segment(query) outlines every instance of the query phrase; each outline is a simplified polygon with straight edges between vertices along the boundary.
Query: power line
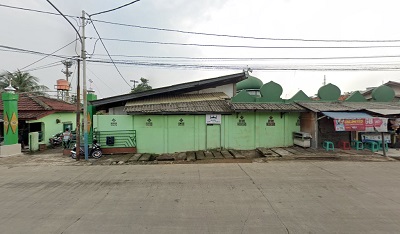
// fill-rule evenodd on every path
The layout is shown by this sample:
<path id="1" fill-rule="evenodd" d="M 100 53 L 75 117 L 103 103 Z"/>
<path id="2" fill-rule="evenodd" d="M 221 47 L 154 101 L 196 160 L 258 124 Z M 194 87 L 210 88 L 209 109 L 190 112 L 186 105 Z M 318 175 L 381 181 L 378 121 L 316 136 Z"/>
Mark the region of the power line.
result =
<path id="1" fill-rule="evenodd" d="M 114 57 L 139 58 L 150 59 L 171 59 L 194 60 L 201 60 L 205 61 L 209 60 L 212 61 L 216 60 L 223 61 L 233 61 L 238 60 L 236 61 L 251 60 L 328 60 L 333 59 L 331 60 L 338 59 L 360 59 L 383 58 L 400 58 L 400 55 L 387 55 L 365 56 L 348 56 L 326 57 L 197 57 L 175 56 L 158 56 L 136 55 L 127 55 L 118 54 L 110 56 Z M 92 54 L 92 56 L 108 56 L 103 54 Z"/>
<path id="2" fill-rule="evenodd" d="M 376 48 L 399 48 L 400 45 L 379 45 L 357 46 L 264 46 L 242 45 L 231 45 L 213 44 L 209 44 L 187 43 L 166 42 L 156 41 L 133 40 L 126 39 L 107 38 L 103 38 L 103 40 L 123 42 L 137 43 L 152 44 L 169 45 L 184 46 L 189 46 L 208 47 L 231 48 L 237 48 L 260 49 L 362 49 L 369 48 L 367 49 Z M 96 38 L 89 38 L 92 39 L 98 39 Z"/>
<path id="3" fill-rule="evenodd" d="M 99 38 L 101 43 L 103 46 L 103 47 L 108 55 L 111 61 L 113 62 L 114 66 L 122 79 L 124 80 L 126 84 L 128 84 L 129 87 L 132 88 L 131 86 L 126 80 L 123 76 L 122 74 L 116 65 L 113 61 L 113 60 L 104 43 L 92 20 L 90 19 L 92 18 L 88 18 L 91 20 L 92 24 L 93 27 L 96 33 Z"/>
<path id="4" fill-rule="evenodd" d="M 108 10 L 92 14 L 89 15 L 89 17 L 93 17 L 92 16 L 101 14 L 117 10 L 130 5 L 134 3 L 138 2 L 141 0 L 137 0 L 133 1 L 129 3 L 123 5 L 116 8 L 115 8 Z"/>
<path id="5" fill-rule="evenodd" d="M 87 67 L 87 71 L 88 70 L 100 81 L 112 91 L 115 93 L 118 93 L 114 90 L 106 83 L 100 78 L 90 69 Z"/>
<path id="6" fill-rule="evenodd" d="M 20 69 L 21 70 L 22 70 L 26 68 L 31 66 L 31 65 L 35 64 L 40 61 L 48 57 L 61 50 L 73 43 L 78 39 L 76 39 L 66 45 L 58 49 L 50 54 L 49 54 L 42 58 Z"/>
<path id="7" fill-rule="evenodd" d="M 239 35 L 221 34 L 209 33 L 190 31 L 179 30 L 175 29 L 171 29 L 155 27 L 144 26 L 129 24 L 112 22 L 108 21 L 100 20 L 92 20 L 94 21 L 102 23 L 115 25 L 142 29 L 162 31 L 179 33 L 186 34 L 202 35 L 206 36 L 227 37 L 231 38 L 250 39 L 261 40 L 284 41 L 291 41 L 314 42 L 352 42 L 371 43 L 394 42 L 400 42 L 400 40 L 396 39 L 390 40 L 356 40 L 358 39 L 350 40 L 328 39 L 313 39 L 291 38 L 281 38 L 265 37 L 243 36 Z"/>
<path id="8" fill-rule="evenodd" d="M 51 2 L 50 0 L 45 0 L 58 12 L 59 12 L 60 15 L 64 17 L 67 22 L 71 25 L 76 32 L 79 37 L 81 42 L 83 41 L 81 36 L 80 35 L 78 31 L 75 27 L 63 13 L 52 3 Z"/>
<path id="9" fill-rule="evenodd" d="M 12 6 L 1 4 L 0 3 L 0 7 L 4 7 L 8 8 L 21 10 L 33 12 L 46 14 L 53 15 L 61 15 L 56 13 L 44 11 L 32 9 L 24 8 L 20 7 Z M 68 16 L 71 17 L 76 17 L 74 16 Z"/>
<path id="10" fill-rule="evenodd" d="M 372 43 L 389 43 L 400 42 L 400 39 L 386 40 L 375 40 L 345 39 L 339 40 L 341 39 L 314 39 L 292 38 L 285 38 L 263 37 L 246 36 L 225 34 L 206 33 L 202 32 L 188 31 L 172 29 L 156 27 L 144 26 L 129 24 L 99 20 L 93 19 L 91 20 L 96 22 L 115 25 L 143 29 L 171 32 L 187 34 L 201 35 L 208 36 L 225 37 L 247 39 L 263 40 L 282 41 L 291 41 L 314 42 L 349 42 Z M 8 8 L 21 10 L 52 15 L 62 15 L 56 13 L 38 10 L 26 8 L 12 6 L 1 4 L 0 3 L 0 7 L 4 7 Z M 77 16 L 68 15 L 64 14 L 65 16 L 70 17 L 75 19 L 79 19 L 81 17 Z"/>
<path id="11" fill-rule="evenodd" d="M 88 62 L 97 63 L 108 64 L 112 63 L 115 64 L 120 64 L 137 66 L 152 67 L 166 68 L 189 69 L 195 69 L 218 70 L 240 70 L 247 66 L 249 66 L 254 70 L 286 71 L 297 71 L 295 70 L 304 71 L 379 71 L 396 70 L 400 70 L 400 65 L 396 63 L 397 64 L 335 64 L 313 65 L 258 65 L 242 65 L 238 64 L 232 65 L 217 65 L 195 64 L 184 64 L 162 63 L 141 62 L 129 61 L 112 61 L 114 62 L 103 60 L 88 60 Z"/>
<path id="12" fill-rule="evenodd" d="M 75 57 L 73 56 L 57 55 L 51 54 L 29 50 L 13 47 L 2 45 L 0 45 L 0 48 L 6 49 L 10 52 L 14 52 L 30 54 L 41 55 L 48 55 L 49 57 L 53 57 L 65 59 L 69 59 Z"/>
<path id="13" fill-rule="evenodd" d="M 24 69 L 19 70 L 25 72 L 30 72 L 32 71 L 45 69 L 53 67 L 58 66 L 60 65 L 61 61 L 55 61 L 57 62 L 48 63 L 50 64 L 39 66 L 34 68 L 23 70 Z"/>

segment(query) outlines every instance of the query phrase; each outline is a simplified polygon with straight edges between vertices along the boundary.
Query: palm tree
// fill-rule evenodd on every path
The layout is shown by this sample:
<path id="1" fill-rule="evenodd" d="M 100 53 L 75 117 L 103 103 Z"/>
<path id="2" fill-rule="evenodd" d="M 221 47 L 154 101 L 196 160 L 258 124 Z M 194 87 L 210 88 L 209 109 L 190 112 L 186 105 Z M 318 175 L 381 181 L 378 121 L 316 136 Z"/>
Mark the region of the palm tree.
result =
<path id="1" fill-rule="evenodd" d="M 17 93 L 32 93 L 38 95 L 46 95 L 45 92 L 46 91 L 50 89 L 47 86 L 38 84 L 39 80 L 37 77 L 31 75 L 27 72 L 22 72 L 19 70 L 13 73 L 6 71 L 5 73 L 1 74 L 0 75 L 0 88 L 2 92 L 9 84 L 9 80 L 12 79 L 11 84 L 16 90 Z"/>

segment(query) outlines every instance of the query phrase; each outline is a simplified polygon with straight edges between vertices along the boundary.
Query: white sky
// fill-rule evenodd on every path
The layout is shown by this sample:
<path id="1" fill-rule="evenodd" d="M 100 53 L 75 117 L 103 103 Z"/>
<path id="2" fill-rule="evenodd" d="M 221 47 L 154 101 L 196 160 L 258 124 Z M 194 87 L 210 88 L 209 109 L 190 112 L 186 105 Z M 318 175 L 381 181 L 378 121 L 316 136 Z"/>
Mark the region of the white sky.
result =
<path id="1" fill-rule="evenodd" d="M 377 86 L 390 80 L 400 82 L 400 71 L 267 71 L 257 70 L 258 67 L 286 68 L 295 66 L 302 68 L 324 64 L 341 64 L 364 68 L 368 64 L 381 64 L 385 67 L 400 67 L 400 41 L 396 42 L 363 43 L 359 42 L 345 43 L 258 40 L 207 36 L 133 28 L 94 22 L 102 38 L 109 38 L 144 41 L 224 45 L 238 45 L 270 47 L 351 46 L 390 45 L 399 47 L 343 49 L 272 49 L 207 47 L 151 44 L 122 42 L 103 40 L 111 55 L 148 56 L 172 56 L 214 58 L 253 58 L 253 60 L 235 61 L 181 61 L 160 59 L 128 58 L 113 56 L 115 60 L 134 60 L 138 62 L 157 62 L 177 64 L 235 65 L 236 70 L 204 69 L 161 68 L 150 66 L 117 65 L 126 81 L 139 80 L 141 76 L 149 79 L 153 88 L 240 72 L 248 66 L 254 70 L 252 74 L 266 83 L 272 80 L 280 84 L 283 88 L 282 98 L 291 98 L 298 90 L 302 90 L 308 95 L 314 95 L 322 85 L 325 74 L 327 82 L 335 84 L 344 92 L 355 90 L 363 90 L 367 87 Z M 367 0 L 305 0 L 301 1 L 287 0 L 204 0 L 200 1 L 186 0 L 141 0 L 141 1 L 113 12 L 93 16 L 93 19 L 134 25 L 199 32 L 269 38 L 291 38 L 329 40 L 400 40 L 400 32 L 398 25 L 400 18 L 398 1 L 392 0 L 371 1 Z M 0 6 L 0 45 L 47 53 L 51 53 L 75 39 L 76 33 L 63 17 L 12 9 Z M 93 80 L 93 87 L 100 98 L 128 93 L 130 88 L 112 65 L 88 62 L 87 79 Z M 51 0 L 64 14 L 80 16 L 83 9 L 90 14 L 114 8 L 129 2 L 132 0 L 116 0 L 112 1 L 98 0 Z M 11 52 L 0 48 L 0 71 L 16 71 L 45 56 Z M 63 64 L 60 64 L 50 68 L 30 71 L 31 74 L 39 78 L 41 83 L 53 90 L 57 79 L 63 78 Z M 57 13 L 46 0 L 17 1 L 13 0 L 3 0 L 1 4 Z M 398 56 L 390 58 L 316 60 L 259 60 L 255 58 L 346 57 L 351 56 Z M 27 68 L 34 68 L 61 61 L 62 59 L 49 57 Z M 74 43 L 55 54 L 72 56 L 76 55 Z M 87 51 L 90 55 L 93 51 L 95 39 L 87 39 Z M 87 36 L 98 38 L 90 23 L 87 27 Z M 96 43 L 95 54 L 106 54 L 100 42 Z M 71 85 L 76 86 L 76 70 Z M 108 59 L 104 55 L 92 59 Z M 81 50 L 78 42 L 76 51 Z M 77 28 L 77 22 L 70 19 Z"/>

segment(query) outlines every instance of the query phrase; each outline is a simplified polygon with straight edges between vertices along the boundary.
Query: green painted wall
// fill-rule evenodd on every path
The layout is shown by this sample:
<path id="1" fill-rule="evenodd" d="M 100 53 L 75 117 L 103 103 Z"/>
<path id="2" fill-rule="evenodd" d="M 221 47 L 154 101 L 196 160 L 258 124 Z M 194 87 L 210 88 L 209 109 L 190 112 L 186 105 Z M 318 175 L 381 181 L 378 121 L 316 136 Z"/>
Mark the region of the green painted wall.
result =
<path id="1" fill-rule="evenodd" d="M 165 150 L 168 152 L 175 152 L 195 150 L 196 146 L 196 142 L 195 131 L 196 133 L 195 124 L 195 120 L 194 116 L 188 115 L 184 115 L 182 116 L 179 115 L 175 116 L 162 116 L 167 123 L 166 125 L 168 129 L 164 129 L 167 139 L 165 139 L 167 149 Z"/>
<path id="2" fill-rule="evenodd" d="M 254 113 L 237 113 L 239 114 L 225 116 L 223 124 L 224 124 L 226 129 L 225 134 L 224 147 L 234 149 L 255 149 L 255 132 L 254 125 L 255 117 Z"/>
<path id="3" fill-rule="evenodd" d="M 137 148 L 138 152 L 142 152 L 157 153 L 167 152 L 165 139 L 166 139 L 165 135 L 166 121 L 164 121 L 164 116 L 150 115 L 139 115 L 134 117 L 134 129 L 136 130 L 137 142 Z"/>
<path id="4" fill-rule="evenodd" d="M 49 138 L 58 133 L 63 132 L 63 127 L 64 123 L 72 123 L 73 129 L 73 131 L 76 127 L 76 113 L 56 113 L 49 115 L 42 118 L 38 120 L 35 120 L 27 121 L 27 123 L 42 123 L 43 141 L 39 143 L 48 144 Z M 58 118 L 60 121 L 58 124 L 56 121 Z"/>
<path id="5" fill-rule="evenodd" d="M 108 131 L 127 130 L 132 130 L 133 128 L 133 116 L 125 115 L 94 115 L 93 120 L 94 131 Z"/>
<path id="6" fill-rule="evenodd" d="M 95 131 L 136 130 L 137 142 L 137 151 L 140 153 L 169 153 L 202 150 L 219 148 L 234 149 L 254 149 L 257 147 L 280 147 L 293 145 L 292 132 L 301 130 L 296 124 L 300 113 L 286 113 L 282 115 L 279 113 L 260 113 L 248 112 L 222 116 L 222 125 L 206 125 L 206 121 L 205 115 L 138 115 L 134 116 L 124 115 L 95 115 L 94 120 Z M 110 126 L 114 118 L 118 126 Z"/>
<path id="7" fill-rule="evenodd" d="M 207 125 L 206 128 L 206 140 L 207 146 L 206 144 L 206 149 L 214 149 L 221 148 L 221 125 Z"/>

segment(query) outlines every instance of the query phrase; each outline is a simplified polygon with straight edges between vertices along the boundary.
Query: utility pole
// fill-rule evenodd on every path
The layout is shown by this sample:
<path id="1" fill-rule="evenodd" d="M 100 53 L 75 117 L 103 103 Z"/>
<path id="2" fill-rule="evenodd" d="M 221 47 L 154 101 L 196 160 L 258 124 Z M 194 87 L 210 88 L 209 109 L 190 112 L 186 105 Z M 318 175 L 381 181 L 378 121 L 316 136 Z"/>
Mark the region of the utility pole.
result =
<path id="1" fill-rule="evenodd" d="M 84 109 L 83 114 L 84 122 L 83 120 L 84 130 L 83 128 L 84 136 L 84 146 L 85 160 L 88 160 L 88 134 L 87 127 L 88 129 L 87 109 L 87 97 L 86 76 L 86 61 L 85 40 L 85 12 L 86 11 L 82 10 L 82 46 L 81 50 L 82 64 L 83 85 L 83 107 Z"/>
<path id="2" fill-rule="evenodd" d="M 73 61 L 71 60 L 65 60 L 61 62 L 65 66 L 65 70 L 66 71 L 62 70 L 62 73 L 64 73 L 66 77 L 66 81 L 68 82 L 68 89 L 69 87 L 69 77 L 71 76 L 72 72 L 69 71 L 69 67 L 70 69 L 73 64 Z M 65 100 L 64 100 L 64 96 L 63 98 L 64 102 L 65 101 L 69 102 L 70 101 L 69 94 L 69 90 L 66 91 Z"/>
<path id="3" fill-rule="evenodd" d="M 77 104 L 76 115 L 76 161 L 79 161 L 80 159 L 80 126 L 81 128 L 80 121 L 81 104 L 80 101 L 80 61 L 78 58 L 77 62 L 78 67 L 77 84 L 77 101 L 76 106 Z"/>
<path id="4" fill-rule="evenodd" d="M 135 84 L 140 82 L 135 80 L 130 80 L 130 82 L 133 82 L 133 89 L 137 88 L 136 87 L 135 85 L 137 85 Z"/>

